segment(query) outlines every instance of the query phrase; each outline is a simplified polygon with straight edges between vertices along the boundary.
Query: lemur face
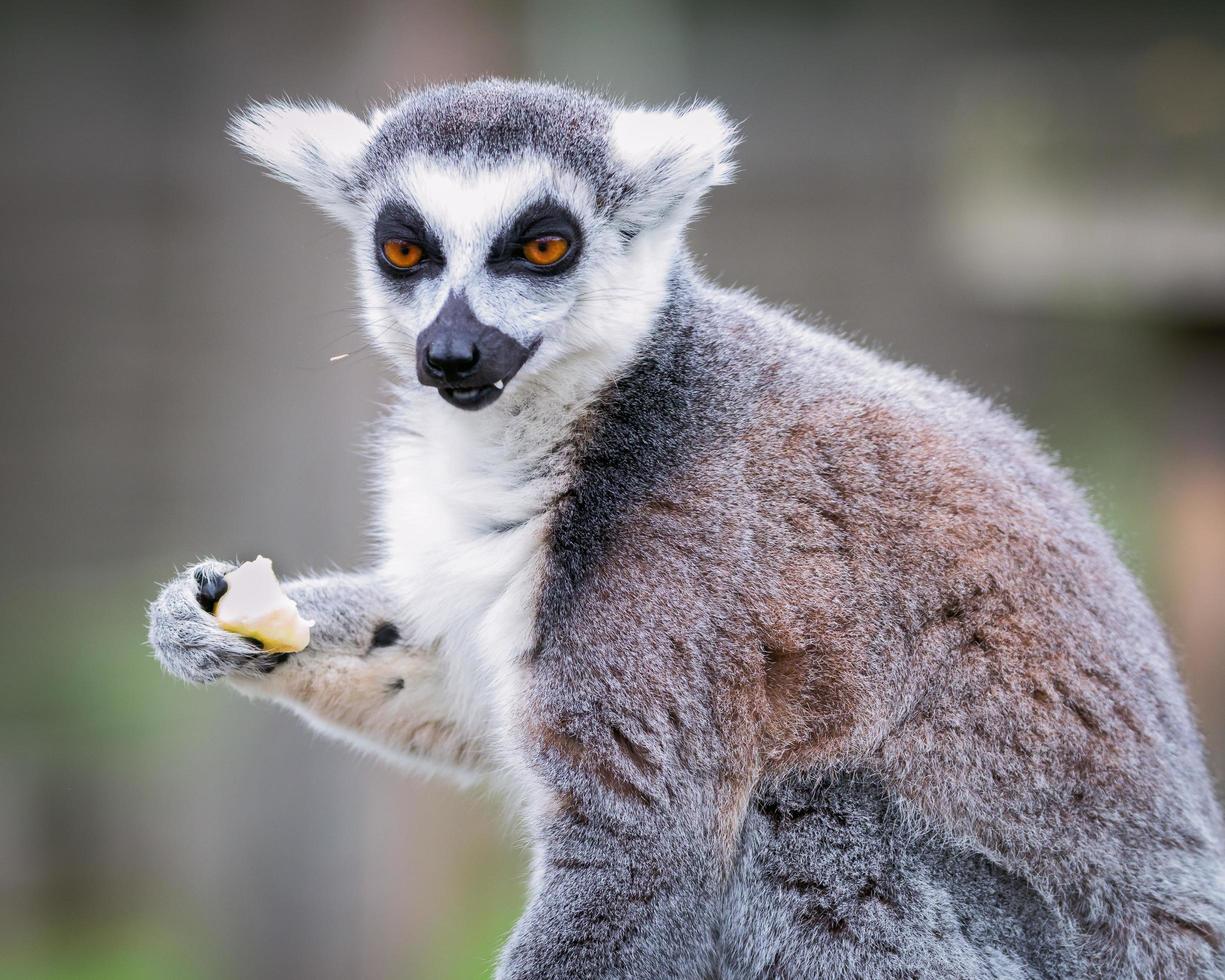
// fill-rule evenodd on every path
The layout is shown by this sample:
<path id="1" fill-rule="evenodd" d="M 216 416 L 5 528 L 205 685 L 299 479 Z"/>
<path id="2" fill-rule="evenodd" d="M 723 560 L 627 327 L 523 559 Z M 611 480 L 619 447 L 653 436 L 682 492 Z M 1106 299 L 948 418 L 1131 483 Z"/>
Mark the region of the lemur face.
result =
<path id="1" fill-rule="evenodd" d="M 373 323 L 376 339 L 394 356 L 406 359 L 411 349 L 416 378 L 458 408 L 474 410 L 493 404 L 520 372 L 533 373 L 535 356 L 552 359 L 569 345 L 568 328 L 580 299 L 598 274 L 602 262 L 621 248 L 615 228 L 599 211 L 591 185 L 559 170 L 548 160 L 529 155 L 494 161 L 458 161 L 415 155 L 399 161 L 382 175 L 372 201 L 369 237 L 358 253 L 368 306 L 377 313 Z"/>
<path id="2" fill-rule="evenodd" d="M 352 230 L 370 337 L 403 371 L 459 409 L 478 410 L 495 403 L 512 383 L 548 378 L 550 371 L 583 370 L 586 361 L 629 353 L 658 307 L 678 252 L 678 240 L 706 187 L 729 180 L 733 130 L 720 110 L 710 105 L 659 111 L 620 108 L 599 98 L 554 86 L 491 80 L 415 92 L 366 122 L 332 106 L 257 105 L 233 120 L 233 138 L 281 179 L 293 183 Z"/>

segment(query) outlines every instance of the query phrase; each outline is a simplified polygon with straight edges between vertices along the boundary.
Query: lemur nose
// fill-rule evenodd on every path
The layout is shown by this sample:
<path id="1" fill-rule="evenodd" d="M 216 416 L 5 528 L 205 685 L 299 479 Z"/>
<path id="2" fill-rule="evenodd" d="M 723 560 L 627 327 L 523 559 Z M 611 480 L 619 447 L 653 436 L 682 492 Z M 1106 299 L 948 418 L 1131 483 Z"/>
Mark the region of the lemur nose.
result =
<path id="1" fill-rule="evenodd" d="M 429 367 L 451 378 L 458 377 L 473 370 L 480 359 L 480 354 L 475 344 L 450 337 L 444 337 L 430 344 L 426 349 L 425 358 Z"/>
<path id="2" fill-rule="evenodd" d="M 437 389 L 444 400 L 455 407 L 472 411 L 481 409 L 499 398 L 506 386 L 536 349 L 539 339 L 526 346 L 497 327 L 482 322 L 462 295 L 451 292 L 432 323 L 418 334 L 416 340 L 417 377 L 421 385 Z"/>

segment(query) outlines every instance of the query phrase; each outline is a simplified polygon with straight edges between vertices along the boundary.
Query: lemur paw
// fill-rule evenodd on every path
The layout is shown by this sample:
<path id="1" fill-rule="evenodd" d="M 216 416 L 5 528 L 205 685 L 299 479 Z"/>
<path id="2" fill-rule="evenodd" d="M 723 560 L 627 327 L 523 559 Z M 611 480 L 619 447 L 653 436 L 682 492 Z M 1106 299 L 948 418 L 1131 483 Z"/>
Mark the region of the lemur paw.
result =
<path id="1" fill-rule="evenodd" d="M 214 561 L 205 561 L 194 566 L 167 583 L 149 608 L 149 641 L 163 667 L 174 676 L 193 683 L 208 683 L 226 676 L 257 676 L 268 673 L 284 662 L 288 655 L 269 655 L 263 653 L 259 642 L 221 629 L 211 615 L 213 608 L 226 589 L 224 577 L 234 566 Z"/>

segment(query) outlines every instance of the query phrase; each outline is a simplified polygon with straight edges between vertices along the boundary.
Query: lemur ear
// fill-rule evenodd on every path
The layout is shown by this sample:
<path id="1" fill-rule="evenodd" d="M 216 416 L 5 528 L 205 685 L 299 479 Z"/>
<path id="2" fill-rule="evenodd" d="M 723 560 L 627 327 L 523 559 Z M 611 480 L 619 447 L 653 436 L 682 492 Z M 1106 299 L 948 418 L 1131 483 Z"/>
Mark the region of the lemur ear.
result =
<path id="1" fill-rule="evenodd" d="M 331 103 L 296 104 L 278 101 L 254 104 L 232 116 L 228 129 L 229 136 L 245 153 L 264 166 L 274 177 L 299 188 L 304 194 L 332 216 L 342 221 L 352 214 L 356 202 L 354 181 L 356 165 L 373 132 L 367 123 Z"/>
<path id="2" fill-rule="evenodd" d="M 731 154 L 738 141 L 735 128 L 721 107 L 711 102 L 680 110 L 623 109 L 614 115 L 610 136 L 613 151 L 629 177 L 626 195 L 617 205 L 617 215 L 631 231 L 643 230 L 669 219 L 688 220 L 701 196 L 709 187 L 730 183 L 735 174 Z"/>

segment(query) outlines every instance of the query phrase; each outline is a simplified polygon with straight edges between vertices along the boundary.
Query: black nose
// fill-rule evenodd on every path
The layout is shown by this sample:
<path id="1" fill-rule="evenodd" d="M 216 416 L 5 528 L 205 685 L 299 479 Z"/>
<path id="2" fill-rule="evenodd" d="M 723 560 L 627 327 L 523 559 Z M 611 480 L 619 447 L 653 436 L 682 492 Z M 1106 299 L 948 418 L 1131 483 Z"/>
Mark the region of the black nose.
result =
<path id="1" fill-rule="evenodd" d="M 490 404 L 501 396 L 505 387 L 535 350 L 539 340 L 526 347 L 497 327 L 481 322 L 462 295 L 451 293 L 433 322 L 418 334 L 416 345 L 418 379 L 422 385 L 435 388 L 448 403 L 466 410 L 477 410 Z"/>
<path id="2" fill-rule="evenodd" d="M 425 358 L 429 367 L 450 379 L 459 379 L 474 370 L 480 358 L 479 351 L 475 344 L 452 336 L 445 336 L 428 344 L 425 353 Z"/>

